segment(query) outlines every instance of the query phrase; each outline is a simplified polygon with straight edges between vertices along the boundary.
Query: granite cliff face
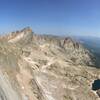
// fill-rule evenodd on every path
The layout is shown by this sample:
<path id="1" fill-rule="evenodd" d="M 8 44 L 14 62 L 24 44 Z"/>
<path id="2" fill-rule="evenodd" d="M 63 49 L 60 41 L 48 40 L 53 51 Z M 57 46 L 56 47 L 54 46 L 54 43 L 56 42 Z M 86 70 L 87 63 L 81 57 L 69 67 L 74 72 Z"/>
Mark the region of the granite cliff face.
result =
<path id="1" fill-rule="evenodd" d="M 96 93 L 96 92 L 92 90 L 92 85 L 93 81 L 99 78 L 99 75 L 100 71 L 97 69 L 90 66 L 95 66 L 95 59 L 93 55 L 85 48 L 79 43 L 72 39 L 68 37 L 69 38 L 63 38 L 55 36 L 44 35 L 40 35 L 34 34 L 30 28 L 26 28 L 20 31 L 14 32 L 4 36 L 1 36 L 0 41 L 0 100 L 99 100 L 99 96 Z"/>

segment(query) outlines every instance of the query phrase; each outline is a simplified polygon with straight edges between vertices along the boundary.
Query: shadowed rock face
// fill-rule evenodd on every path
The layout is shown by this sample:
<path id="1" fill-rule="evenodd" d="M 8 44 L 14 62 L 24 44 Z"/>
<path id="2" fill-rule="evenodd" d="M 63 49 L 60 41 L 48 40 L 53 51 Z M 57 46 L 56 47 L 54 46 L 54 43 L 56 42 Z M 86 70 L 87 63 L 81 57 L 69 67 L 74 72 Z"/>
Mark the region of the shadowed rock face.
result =
<path id="1" fill-rule="evenodd" d="M 64 41 L 63 45 L 65 48 L 69 46 L 66 46 L 70 44 L 69 48 L 71 48 L 71 46 L 76 49 L 79 49 L 80 44 L 73 40 L 69 37 L 68 37 L 64 39 Z"/>
<path id="2" fill-rule="evenodd" d="M 47 35 L 41 35 L 33 34 L 32 30 L 29 28 L 24 28 L 26 29 L 9 34 L 0 39 L 0 100 L 96 100 L 100 97 L 92 90 L 92 85 L 93 81 L 97 79 L 100 72 L 99 70 L 93 67 L 90 67 L 90 65 L 94 66 L 95 65 L 95 61 L 93 55 L 85 48 L 79 43 L 69 37 L 64 39 L 60 37 Z"/>

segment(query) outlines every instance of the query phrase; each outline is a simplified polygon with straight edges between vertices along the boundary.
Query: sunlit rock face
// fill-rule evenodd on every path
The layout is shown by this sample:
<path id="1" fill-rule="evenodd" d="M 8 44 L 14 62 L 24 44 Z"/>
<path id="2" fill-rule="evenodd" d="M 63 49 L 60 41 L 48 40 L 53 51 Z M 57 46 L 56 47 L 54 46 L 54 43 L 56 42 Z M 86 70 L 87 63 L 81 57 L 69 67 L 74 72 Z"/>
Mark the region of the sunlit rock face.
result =
<path id="1" fill-rule="evenodd" d="M 92 53 L 81 45 L 81 44 L 69 37 L 68 37 L 64 39 L 64 41 L 63 45 L 65 49 L 67 57 L 67 58 L 71 59 L 74 63 L 82 65 L 86 65 L 95 66 L 95 59 Z"/>
<path id="2" fill-rule="evenodd" d="M 98 77 L 100 73 L 100 71 L 94 67 L 90 67 L 95 65 L 95 59 L 93 55 L 85 48 L 79 43 L 69 37 L 68 38 L 64 38 L 55 36 L 47 35 L 38 35 L 32 32 L 31 28 L 28 27 L 20 31 L 17 31 L 4 36 L 0 38 L 0 100 L 98 100 L 99 98 L 99 90 L 97 93 L 92 89 L 92 85 L 94 81 L 94 80 L 98 79 Z"/>
<path id="3" fill-rule="evenodd" d="M 30 42 L 32 39 L 33 34 L 32 30 L 28 27 L 29 28 L 26 28 L 20 31 L 14 32 L 16 33 L 13 32 L 8 39 L 8 42 L 11 43 L 18 43 L 22 45 L 22 44 L 26 44 Z M 15 36 L 15 34 L 16 34 L 16 35 Z"/>

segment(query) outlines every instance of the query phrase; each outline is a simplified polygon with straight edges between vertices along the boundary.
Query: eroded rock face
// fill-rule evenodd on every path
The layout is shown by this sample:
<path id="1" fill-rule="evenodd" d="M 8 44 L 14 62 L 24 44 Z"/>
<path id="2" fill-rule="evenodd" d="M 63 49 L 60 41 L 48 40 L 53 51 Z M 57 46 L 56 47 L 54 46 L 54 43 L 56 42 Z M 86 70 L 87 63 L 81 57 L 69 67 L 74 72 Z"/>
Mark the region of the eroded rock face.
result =
<path id="1" fill-rule="evenodd" d="M 23 44 L 27 44 L 31 41 L 33 37 L 33 33 L 31 29 L 30 28 L 26 28 L 20 31 L 18 31 L 16 32 L 11 34 L 8 38 L 8 42 L 11 43 L 18 43 L 22 45 Z"/>
<path id="2" fill-rule="evenodd" d="M 15 88 L 14 86 L 13 88 L 13 84 L 12 86 L 11 81 L 8 75 L 7 74 L 0 71 L 0 100 L 21 100 L 21 96 L 18 90 L 16 89 Z"/>
<path id="3" fill-rule="evenodd" d="M 67 58 L 71 59 L 74 63 L 82 65 L 86 65 L 95 66 L 95 58 L 92 53 L 85 48 L 79 43 L 75 41 L 69 37 L 67 38 L 65 38 L 64 41 L 63 45 L 66 51 Z"/>
<path id="4" fill-rule="evenodd" d="M 76 42 L 70 38 L 63 39 L 63 38 L 52 36 L 39 35 L 33 34 L 32 30 L 30 28 L 26 28 L 24 29 L 15 33 L 11 37 L 7 36 L 7 38 L 5 35 L 6 41 L 1 41 L 2 39 L 0 41 L 0 100 L 96 100 L 100 97 L 92 90 L 92 85 L 93 81 L 97 79 L 100 72 L 98 69 L 88 66 L 89 65 L 94 65 L 93 58 L 92 54 L 80 44 Z"/>
<path id="5" fill-rule="evenodd" d="M 66 58 L 70 60 L 76 64 L 87 65 L 91 66 L 95 66 L 96 64 L 95 58 L 91 52 L 81 45 L 81 44 L 69 37 L 65 38 L 61 38 L 56 36 L 42 35 L 43 36 L 39 35 L 34 35 L 33 38 L 34 43 L 43 47 L 44 46 L 46 46 L 46 48 L 51 49 L 52 53 L 53 51 L 55 55 L 57 53 L 59 52 L 56 51 L 61 51 L 58 53 L 60 53 L 63 52 L 63 53 L 66 57 Z"/>

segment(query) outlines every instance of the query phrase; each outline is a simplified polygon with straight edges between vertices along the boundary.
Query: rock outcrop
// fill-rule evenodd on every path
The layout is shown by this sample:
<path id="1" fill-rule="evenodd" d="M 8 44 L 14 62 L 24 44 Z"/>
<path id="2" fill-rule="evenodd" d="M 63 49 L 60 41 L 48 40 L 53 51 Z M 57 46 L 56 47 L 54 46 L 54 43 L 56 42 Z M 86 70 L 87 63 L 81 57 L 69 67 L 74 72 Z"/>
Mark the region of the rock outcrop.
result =
<path id="1" fill-rule="evenodd" d="M 68 37 L 69 38 L 63 38 L 55 36 L 33 34 L 32 30 L 30 28 L 26 28 L 22 30 L 15 32 L 0 39 L 0 100 L 97 100 L 99 99 L 99 95 L 93 90 L 92 89 L 92 84 L 98 77 L 100 73 L 100 70 L 96 69 L 95 67 L 91 67 L 91 66 L 95 66 L 95 59 L 93 55 L 85 48 L 79 43 Z"/>
<path id="2" fill-rule="evenodd" d="M 22 45 L 23 43 L 24 45 L 29 43 L 32 39 L 33 34 L 32 30 L 28 27 L 29 28 L 26 28 L 20 31 L 14 32 L 16 33 L 13 32 L 8 38 L 8 42 L 11 43 L 18 43 Z"/>
<path id="3" fill-rule="evenodd" d="M 86 65 L 95 66 L 96 65 L 95 61 L 96 63 L 95 58 L 92 53 L 81 45 L 81 44 L 69 37 L 67 38 L 65 38 L 63 45 L 65 49 L 66 53 L 68 59 L 71 59 L 74 63 L 82 65 Z"/>

